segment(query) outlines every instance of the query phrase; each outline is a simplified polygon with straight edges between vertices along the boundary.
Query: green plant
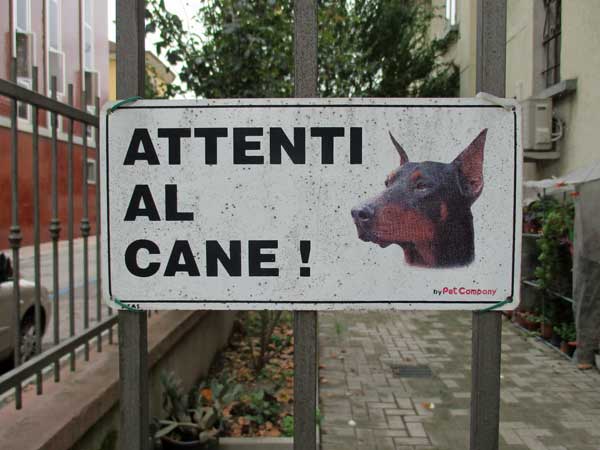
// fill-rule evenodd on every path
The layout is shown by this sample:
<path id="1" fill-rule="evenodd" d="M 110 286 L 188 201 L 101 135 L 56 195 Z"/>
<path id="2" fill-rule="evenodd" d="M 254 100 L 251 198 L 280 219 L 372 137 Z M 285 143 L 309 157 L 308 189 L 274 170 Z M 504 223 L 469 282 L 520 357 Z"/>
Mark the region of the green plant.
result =
<path id="1" fill-rule="evenodd" d="M 284 436 L 287 437 L 293 437 L 294 433 L 294 417 L 290 415 L 283 417 L 281 424 L 282 431 Z"/>
<path id="2" fill-rule="evenodd" d="M 315 412 L 316 422 L 319 427 L 323 426 L 322 425 L 322 422 L 324 418 L 324 415 L 321 413 L 319 408 L 317 408 Z"/>
<path id="3" fill-rule="evenodd" d="M 572 285 L 571 276 L 572 259 L 569 250 L 569 244 L 573 238 L 574 207 L 572 203 L 549 203 L 551 207 L 545 211 L 542 221 L 542 232 L 537 244 L 540 251 L 538 257 L 538 265 L 535 270 L 535 274 L 542 288 L 569 294 Z"/>
<path id="4" fill-rule="evenodd" d="M 458 95 L 459 79 L 458 66 L 439 58 L 459 35 L 457 31 L 449 32 L 444 39 L 431 38 L 430 26 L 437 13 L 430 3 L 417 0 L 358 0 L 352 1 L 320 0 L 318 11 L 319 80 L 318 88 L 322 97 L 360 96 L 387 97 L 425 96 L 442 97 Z M 202 35 L 189 31 L 181 18 L 167 10 L 164 0 L 149 0 L 146 12 L 146 32 L 158 34 L 155 45 L 156 53 L 166 59 L 170 65 L 176 66 L 181 85 L 171 84 L 167 87 L 171 95 L 184 91 L 206 98 L 267 97 L 290 97 L 293 92 L 293 0 L 211 0 L 200 2 L 194 20 L 201 25 Z"/>
<path id="5" fill-rule="evenodd" d="M 575 324 L 572 322 L 564 322 L 559 325 L 553 327 L 554 332 L 559 336 L 560 336 L 563 341 L 570 342 L 575 341 L 577 336 Z"/>
<path id="6" fill-rule="evenodd" d="M 543 196 L 539 195 L 537 199 L 523 208 L 523 222 L 527 232 L 539 233 L 541 230 L 546 212 L 555 208 L 560 204 L 556 198 L 549 196 Z"/>
<path id="7" fill-rule="evenodd" d="M 166 414 L 166 419 L 155 419 L 155 426 L 157 430 L 154 434 L 155 440 L 168 437 L 176 441 L 187 442 L 197 441 L 207 446 L 214 445 L 221 429 L 223 417 L 222 411 L 224 406 L 234 401 L 237 397 L 241 388 L 239 385 L 229 385 L 213 380 L 210 384 L 204 383 L 199 387 L 192 388 L 188 393 L 184 393 L 180 382 L 173 373 L 161 373 L 160 381 L 163 388 L 162 407 Z M 201 392 L 208 392 L 210 389 L 210 396 L 201 395 Z"/>
<path id="8" fill-rule="evenodd" d="M 273 342 L 274 336 L 273 334 L 274 328 L 281 322 L 283 311 L 259 311 L 257 312 L 248 312 L 246 316 L 247 339 L 250 346 L 254 370 L 258 375 L 269 361 L 268 347 L 270 342 Z M 255 340 L 258 345 L 255 350 Z"/>
<path id="9" fill-rule="evenodd" d="M 335 332 L 339 340 L 341 337 L 345 332 L 347 328 L 345 324 L 336 320 L 335 321 L 334 325 L 335 327 Z"/>
<path id="10" fill-rule="evenodd" d="M 241 399 L 245 406 L 245 417 L 249 420 L 261 425 L 269 421 L 273 423 L 277 421 L 281 408 L 275 397 L 271 393 L 264 389 L 257 389 Z"/>

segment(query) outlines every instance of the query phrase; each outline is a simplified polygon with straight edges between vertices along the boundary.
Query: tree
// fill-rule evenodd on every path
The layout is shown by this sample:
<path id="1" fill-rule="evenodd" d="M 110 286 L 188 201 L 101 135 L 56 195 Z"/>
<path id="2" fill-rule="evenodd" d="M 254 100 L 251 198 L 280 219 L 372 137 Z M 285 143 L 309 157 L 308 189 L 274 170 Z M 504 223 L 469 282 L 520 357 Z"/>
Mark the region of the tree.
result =
<path id="1" fill-rule="evenodd" d="M 436 12 L 422 0 L 319 0 L 319 91 L 322 96 L 455 96 L 458 90 L 458 70 L 453 64 L 440 62 L 439 57 L 455 37 L 452 32 L 443 40 L 430 39 L 429 25 Z M 182 86 L 169 86 L 169 94 L 186 91 L 208 98 L 241 97 L 285 97 L 293 95 L 293 0 L 206 0 L 199 8 L 196 18 L 204 27 L 203 37 L 185 30 L 179 17 L 167 10 L 163 0 L 148 0 L 146 31 L 159 33 L 160 39 L 156 44 L 157 53 L 164 56 L 171 65 L 178 65 Z"/>

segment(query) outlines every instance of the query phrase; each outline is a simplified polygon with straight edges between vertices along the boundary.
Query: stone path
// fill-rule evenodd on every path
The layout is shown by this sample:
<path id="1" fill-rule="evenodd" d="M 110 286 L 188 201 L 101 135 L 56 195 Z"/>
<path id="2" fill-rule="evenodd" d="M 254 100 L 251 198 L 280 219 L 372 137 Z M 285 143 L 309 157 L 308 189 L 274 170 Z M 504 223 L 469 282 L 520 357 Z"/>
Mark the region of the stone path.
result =
<path id="1" fill-rule="evenodd" d="M 471 314 L 450 312 L 336 312 L 319 314 L 320 352 L 320 409 L 322 416 L 321 449 L 326 450 L 376 449 L 387 450 L 468 450 L 470 387 Z M 500 432 L 500 448 L 504 450 L 600 450 L 600 374 L 597 370 L 580 371 L 566 358 L 532 338 L 524 335 L 508 322 L 503 320 L 501 415 Z M 432 370 L 429 377 L 398 377 L 393 374 L 392 367 L 421 365 Z"/>

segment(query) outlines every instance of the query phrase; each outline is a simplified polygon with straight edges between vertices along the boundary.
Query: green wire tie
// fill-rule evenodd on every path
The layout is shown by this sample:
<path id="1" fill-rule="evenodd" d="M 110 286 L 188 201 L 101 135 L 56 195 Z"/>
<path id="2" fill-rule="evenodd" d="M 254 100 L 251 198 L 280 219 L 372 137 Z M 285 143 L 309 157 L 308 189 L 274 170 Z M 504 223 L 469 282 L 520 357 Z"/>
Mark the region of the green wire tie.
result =
<path id="1" fill-rule="evenodd" d="M 508 299 L 501 301 L 490 306 L 479 310 L 481 312 L 485 312 L 494 310 L 507 304 L 512 302 L 512 299 L 508 298 Z"/>
<path id="2" fill-rule="evenodd" d="M 139 312 L 140 310 L 133 308 L 126 304 L 120 301 L 118 298 L 114 297 L 113 296 L 113 301 L 119 306 L 127 310 L 132 311 Z"/>
<path id="3" fill-rule="evenodd" d="M 134 96 L 122 100 L 116 103 L 110 108 L 108 110 L 108 114 L 112 113 L 123 105 L 134 102 L 138 100 L 144 99 L 140 96 Z"/>

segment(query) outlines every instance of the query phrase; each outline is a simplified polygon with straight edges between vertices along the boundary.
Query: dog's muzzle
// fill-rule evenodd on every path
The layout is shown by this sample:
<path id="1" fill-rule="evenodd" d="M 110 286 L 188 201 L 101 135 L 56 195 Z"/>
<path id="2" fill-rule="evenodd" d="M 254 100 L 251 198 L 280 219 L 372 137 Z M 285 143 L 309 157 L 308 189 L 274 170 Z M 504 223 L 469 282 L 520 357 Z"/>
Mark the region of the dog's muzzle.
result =
<path id="1" fill-rule="evenodd" d="M 373 237 L 371 232 L 371 228 L 375 214 L 374 208 L 368 204 L 363 204 L 356 207 L 352 208 L 351 213 L 355 224 L 357 228 L 358 236 L 361 240 L 366 241 L 373 241 Z"/>

